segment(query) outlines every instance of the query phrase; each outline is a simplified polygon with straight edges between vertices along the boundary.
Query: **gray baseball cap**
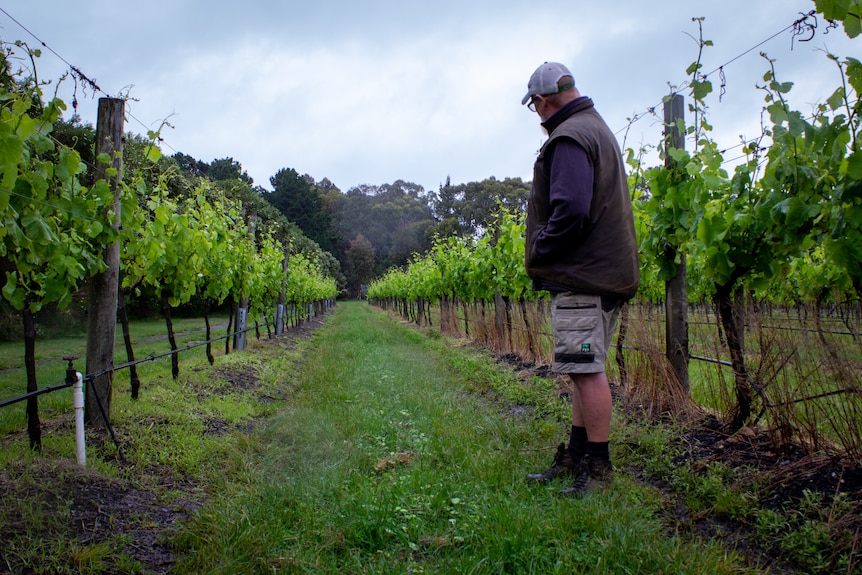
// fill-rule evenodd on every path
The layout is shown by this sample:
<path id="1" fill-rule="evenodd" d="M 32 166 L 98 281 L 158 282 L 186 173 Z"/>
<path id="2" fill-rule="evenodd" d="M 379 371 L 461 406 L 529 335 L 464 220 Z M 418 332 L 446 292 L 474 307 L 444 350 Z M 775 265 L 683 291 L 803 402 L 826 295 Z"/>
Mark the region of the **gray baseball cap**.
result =
<path id="1" fill-rule="evenodd" d="M 561 88 L 558 84 L 559 80 L 565 76 L 573 77 L 567 67 L 559 63 L 553 62 L 546 62 L 537 68 L 530 78 L 528 85 L 528 91 L 522 100 L 522 105 L 525 105 L 533 96 L 554 94 L 558 92 L 574 87 L 574 82 L 569 86 L 565 85 Z"/>

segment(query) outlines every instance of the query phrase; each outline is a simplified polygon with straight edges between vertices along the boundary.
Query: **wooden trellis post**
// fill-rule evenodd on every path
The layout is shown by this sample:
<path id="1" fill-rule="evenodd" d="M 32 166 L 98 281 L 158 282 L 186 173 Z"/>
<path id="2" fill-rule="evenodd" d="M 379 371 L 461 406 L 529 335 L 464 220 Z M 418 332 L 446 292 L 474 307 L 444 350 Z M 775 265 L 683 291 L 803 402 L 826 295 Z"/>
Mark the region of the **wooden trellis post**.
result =
<path id="1" fill-rule="evenodd" d="M 679 256 L 674 276 L 666 282 L 666 355 L 678 379 L 685 389 L 689 389 L 688 361 L 689 357 L 688 327 L 687 314 L 688 307 L 687 294 L 687 271 L 685 254 L 677 254 L 677 246 L 668 246 L 666 256 L 672 260 Z M 683 95 L 676 94 L 664 103 L 665 143 L 665 165 L 671 167 L 674 162 L 667 150 L 674 148 L 684 150 L 685 143 L 684 136 L 679 127 L 679 120 L 683 119 L 684 109 Z"/>
<path id="2" fill-rule="evenodd" d="M 87 374 L 99 374 L 86 389 L 85 411 L 86 421 L 95 427 L 105 428 L 109 423 L 112 389 L 112 374 L 119 285 L 119 239 L 114 244 L 105 247 L 103 258 L 107 269 L 90 279 L 89 288 L 86 369 Z M 124 100 L 115 98 L 100 98 L 98 105 L 98 111 L 95 148 L 96 155 L 107 154 L 111 156 L 111 164 L 107 166 L 100 164 L 96 166 L 96 178 L 108 180 L 114 193 L 113 214 L 113 227 L 120 230 L 120 194 L 119 183 L 122 178 L 122 165 L 124 122 Z M 108 167 L 116 169 L 116 175 L 109 176 L 107 172 Z M 97 402 L 101 402 L 102 410 Z"/>

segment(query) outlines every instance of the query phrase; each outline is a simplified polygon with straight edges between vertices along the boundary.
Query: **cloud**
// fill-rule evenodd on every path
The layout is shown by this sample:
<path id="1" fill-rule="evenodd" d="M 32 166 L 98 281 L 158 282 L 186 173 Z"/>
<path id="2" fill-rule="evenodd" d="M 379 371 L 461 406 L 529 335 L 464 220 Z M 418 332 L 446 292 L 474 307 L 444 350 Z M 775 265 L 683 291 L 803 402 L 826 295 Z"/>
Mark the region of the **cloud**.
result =
<path id="1" fill-rule="evenodd" d="M 838 32 L 790 48 L 789 33 L 757 46 L 814 6 L 810 0 L 709 1 L 669 0 L 658 5 L 633 0 L 605 3 L 553 0 L 539 4 L 500 0 L 417 2 L 386 0 L 345 3 L 339 0 L 234 3 L 161 0 L 133 4 L 102 0 L 73 4 L 52 0 L 25 3 L 9 11 L 112 95 L 131 85 L 129 130 L 144 132 L 167 118 L 175 128 L 165 130 L 165 153 L 180 151 L 205 161 L 229 156 L 240 162 L 258 184 L 268 188 L 270 177 L 286 166 L 320 180 L 326 177 L 345 190 L 360 183 L 377 185 L 403 178 L 433 190 L 450 175 L 454 183 L 506 177 L 531 178 L 532 158 L 544 138 L 536 117 L 520 105 L 529 75 L 544 60 L 558 60 L 570 66 L 583 93 L 592 97 L 611 128 L 630 145 L 658 143 L 661 123 L 648 113 L 671 89 L 687 82 L 685 68 L 697 58 L 697 25 L 691 17 L 704 16 L 704 37 L 715 42 L 703 52 L 704 72 L 723 67 L 727 94 L 718 102 L 720 74 L 711 75 L 717 93 L 708 110 L 721 145 L 735 146 L 739 135 L 759 135 L 763 93 L 755 88 L 769 64 L 757 54 L 761 49 L 776 59 L 781 80 L 797 82 L 790 96 L 794 106 L 805 111 L 830 94 L 840 81 L 828 60 L 813 48 L 827 44 L 842 56 L 859 50 Z M 66 66 L 47 52 L 39 64 L 42 77 L 58 78 Z M 96 101 L 84 98 L 79 86 L 80 114 L 94 124 Z M 0 32 L 7 41 L 20 31 L 12 22 L 2 21 Z M 70 102 L 74 89 L 67 79 L 59 95 Z M 634 115 L 645 118 L 629 126 Z"/>

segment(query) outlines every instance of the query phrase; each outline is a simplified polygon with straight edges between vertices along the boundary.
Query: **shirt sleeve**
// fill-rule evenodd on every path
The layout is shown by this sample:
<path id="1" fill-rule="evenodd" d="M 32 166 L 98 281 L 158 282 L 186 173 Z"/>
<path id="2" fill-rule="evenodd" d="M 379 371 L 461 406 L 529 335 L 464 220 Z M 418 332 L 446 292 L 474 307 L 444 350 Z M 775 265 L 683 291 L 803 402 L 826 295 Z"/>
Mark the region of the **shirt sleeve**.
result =
<path id="1" fill-rule="evenodd" d="M 539 260 L 553 259 L 556 254 L 569 251 L 572 245 L 576 245 L 587 230 L 591 206 L 594 174 L 592 162 L 584 148 L 571 139 L 561 139 L 555 143 L 550 163 L 550 201 L 551 215 L 546 227 L 538 234 L 535 245 L 536 255 Z"/>

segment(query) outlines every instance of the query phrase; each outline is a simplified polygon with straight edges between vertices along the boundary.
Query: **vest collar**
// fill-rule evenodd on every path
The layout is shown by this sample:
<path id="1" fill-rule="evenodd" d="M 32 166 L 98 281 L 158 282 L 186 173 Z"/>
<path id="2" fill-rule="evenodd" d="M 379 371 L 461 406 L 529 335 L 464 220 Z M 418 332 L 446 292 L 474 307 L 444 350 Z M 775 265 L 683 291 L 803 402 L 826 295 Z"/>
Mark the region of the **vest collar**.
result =
<path id="1" fill-rule="evenodd" d="M 541 124 L 550 135 L 560 124 L 561 124 L 570 117 L 575 114 L 594 106 L 593 102 L 589 97 L 581 96 L 565 105 L 547 120 Z"/>

